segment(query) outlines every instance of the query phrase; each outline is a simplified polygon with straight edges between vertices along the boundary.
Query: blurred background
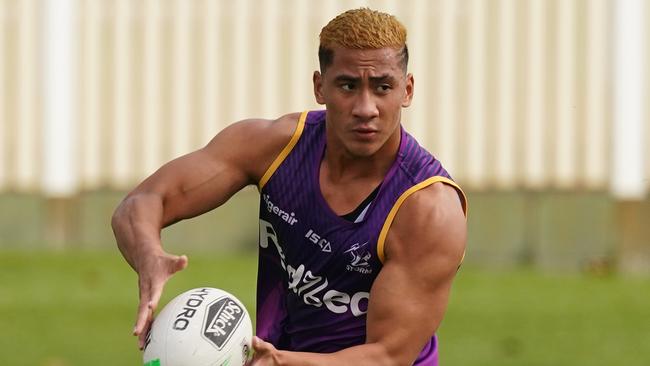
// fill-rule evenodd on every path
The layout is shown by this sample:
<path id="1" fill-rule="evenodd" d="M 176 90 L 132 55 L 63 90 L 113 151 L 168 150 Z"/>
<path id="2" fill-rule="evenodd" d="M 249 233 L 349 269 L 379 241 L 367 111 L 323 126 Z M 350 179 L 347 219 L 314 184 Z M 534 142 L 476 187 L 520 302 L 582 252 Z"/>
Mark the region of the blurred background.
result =
<path id="1" fill-rule="evenodd" d="M 130 189 L 165 162 L 205 145 L 220 129 L 237 120 L 254 117 L 275 118 L 289 112 L 320 108 L 313 99 L 311 76 L 317 68 L 318 32 L 330 19 L 346 9 L 365 6 L 395 14 L 407 27 L 411 71 L 415 78 L 415 100 L 402 116 L 406 129 L 439 158 L 470 196 L 468 250 L 442 330 L 442 362 L 451 365 L 569 365 L 650 364 L 650 75 L 650 2 L 643 0 L 391 0 L 378 1 L 303 0 L 0 0 L 0 329 L 13 331 L 0 334 L 0 364 L 14 365 L 138 364 L 140 357 L 129 334 L 137 302 L 136 277 L 116 249 L 110 226 L 111 212 Z M 231 289 L 253 309 L 257 226 L 258 192 L 247 187 L 223 207 L 193 220 L 180 223 L 162 232 L 166 249 L 190 254 L 191 268 L 171 281 L 164 299 L 201 284 Z"/>

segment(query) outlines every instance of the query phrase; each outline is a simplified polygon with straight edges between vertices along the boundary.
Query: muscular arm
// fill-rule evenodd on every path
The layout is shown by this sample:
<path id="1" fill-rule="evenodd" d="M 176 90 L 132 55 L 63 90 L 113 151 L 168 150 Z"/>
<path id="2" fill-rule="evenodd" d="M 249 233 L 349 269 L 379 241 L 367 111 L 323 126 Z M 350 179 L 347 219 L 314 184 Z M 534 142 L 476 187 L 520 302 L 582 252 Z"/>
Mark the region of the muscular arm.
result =
<path id="1" fill-rule="evenodd" d="M 298 115 L 286 115 L 277 121 L 259 120 L 247 120 L 236 123 L 223 130 L 203 148 L 167 163 L 128 194 L 116 209 L 112 218 L 112 226 L 119 249 L 129 264 L 139 274 L 140 304 L 134 333 L 140 336 L 140 346 L 160 296 L 164 284 L 171 275 L 187 265 L 187 258 L 166 254 L 161 246 L 160 233 L 162 228 L 181 220 L 199 215 L 221 205 L 246 185 L 256 183 L 270 164 L 290 138 L 295 128 Z"/>
<path id="2" fill-rule="evenodd" d="M 409 197 L 401 207 L 389 231 L 386 243 L 387 259 L 371 290 L 367 319 L 367 335 L 366 344 L 350 348 L 331 354 L 298 353 L 270 350 L 273 361 L 260 362 L 260 365 L 352 365 L 356 366 L 373 365 L 411 365 L 427 342 L 437 329 L 444 315 L 452 282 L 464 251 L 466 238 L 466 222 L 457 193 L 453 188 L 442 183 L 436 183 Z"/>

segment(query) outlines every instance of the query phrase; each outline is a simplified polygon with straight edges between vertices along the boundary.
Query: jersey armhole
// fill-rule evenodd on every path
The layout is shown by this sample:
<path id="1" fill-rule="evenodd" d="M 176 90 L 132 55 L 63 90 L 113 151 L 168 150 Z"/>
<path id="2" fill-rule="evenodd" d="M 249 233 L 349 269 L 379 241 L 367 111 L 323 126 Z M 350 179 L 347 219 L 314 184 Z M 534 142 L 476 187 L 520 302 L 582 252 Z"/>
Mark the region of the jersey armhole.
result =
<path id="1" fill-rule="evenodd" d="M 389 212 L 380 232 L 377 244 L 377 255 L 382 264 L 385 262 L 385 241 L 391 225 L 400 207 L 409 196 L 414 193 L 437 182 L 441 182 L 449 185 L 456 189 L 459 195 L 465 217 L 468 215 L 468 208 L 467 199 L 463 191 L 455 182 L 448 178 L 441 176 L 433 176 L 411 187 L 403 193 L 397 200 Z M 463 253 L 463 260 L 465 256 L 465 253 Z"/>
<path id="2" fill-rule="evenodd" d="M 304 111 L 300 116 L 295 130 L 290 140 L 287 144 L 275 159 L 266 171 L 260 180 L 258 184 L 258 190 L 261 191 L 264 186 L 293 149 L 297 143 L 303 131 L 308 111 Z"/>

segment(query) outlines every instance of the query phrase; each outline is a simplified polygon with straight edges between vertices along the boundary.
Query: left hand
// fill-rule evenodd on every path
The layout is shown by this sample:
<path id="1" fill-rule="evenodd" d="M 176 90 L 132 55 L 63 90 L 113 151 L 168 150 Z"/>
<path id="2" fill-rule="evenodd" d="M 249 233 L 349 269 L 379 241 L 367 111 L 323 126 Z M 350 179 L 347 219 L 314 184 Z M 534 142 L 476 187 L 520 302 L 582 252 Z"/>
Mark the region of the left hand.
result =
<path id="1" fill-rule="evenodd" d="M 252 341 L 252 345 L 254 352 L 254 356 L 249 366 L 276 366 L 280 364 L 278 359 L 279 355 L 279 351 L 270 343 L 264 341 L 258 337 L 254 336 Z"/>

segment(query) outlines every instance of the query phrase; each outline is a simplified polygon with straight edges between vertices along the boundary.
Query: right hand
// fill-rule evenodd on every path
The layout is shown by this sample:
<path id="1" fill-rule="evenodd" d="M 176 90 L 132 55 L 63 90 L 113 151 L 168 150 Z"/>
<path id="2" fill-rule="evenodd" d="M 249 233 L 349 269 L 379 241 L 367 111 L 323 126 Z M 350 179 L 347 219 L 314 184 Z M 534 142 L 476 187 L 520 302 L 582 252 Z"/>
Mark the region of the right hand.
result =
<path id="1" fill-rule="evenodd" d="M 159 253 L 148 255 L 139 263 L 137 269 L 139 280 L 139 303 L 136 322 L 133 331 L 133 335 L 138 337 L 138 345 L 141 351 L 144 347 L 145 339 L 153 321 L 153 315 L 157 306 L 165 284 L 172 275 L 188 266 L 188 258 L 184 255 L 178 256 L 169 254 L 161 250 Z"/>

